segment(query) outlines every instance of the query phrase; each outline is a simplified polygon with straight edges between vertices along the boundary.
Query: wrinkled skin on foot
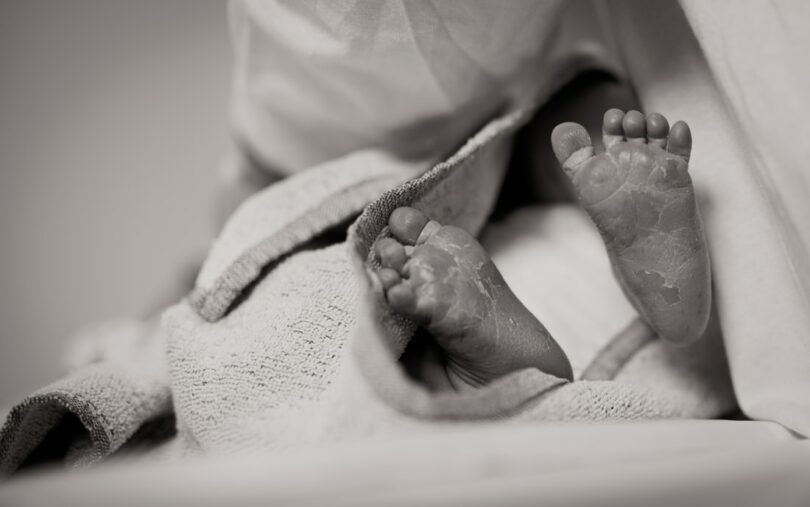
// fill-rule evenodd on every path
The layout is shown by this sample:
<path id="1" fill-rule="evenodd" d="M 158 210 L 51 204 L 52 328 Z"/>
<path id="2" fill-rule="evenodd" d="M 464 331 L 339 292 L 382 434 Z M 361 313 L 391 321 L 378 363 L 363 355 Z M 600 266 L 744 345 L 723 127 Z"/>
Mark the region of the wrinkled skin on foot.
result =
<path id="1" fill-rule="evenodd" d="M 442 226 L 414 208 L 397 208 L 388 219 L 393 237 L 380 240 L 373 246 L 384 267 L 377 273 L 385 290 L 387 302 L 394 311 L 413 319 L 429 331 L 444 352 L 444 366 L 451 386 L 457 389 L 483 385 L 499 377 L 522 368 L 533 367 L 560 377 L 572 379 L 571 367 L 563 351 L 540 322 L 523 305 L 512 292 L 483 248 L 474 237 L 458 227 Z"/>
<path id="2" fill-rule="evenodd" d="M 670 129 L 665 117 L 655 113 L 645 116 L 635 110 L 627 114 L 613 108 L 605 114 L 603 125 L 604 153 L 595 154 L 589 135 L 579 124 L 563 123 L 552 132 L 552 145 L 558 159 L 577 191 L 579 199 L 602 235 L 615 273 L 625 293 L 640 314 L 661 337 L 674 344 L 687 344 L 699 338 L 705 329 L 709 318 L 711 302 L 711 281 L 710 264 L 694 190 L 688 171 L 688 162 L 691 149 L 691 134 L 687 125 L 680 121 Z"/>

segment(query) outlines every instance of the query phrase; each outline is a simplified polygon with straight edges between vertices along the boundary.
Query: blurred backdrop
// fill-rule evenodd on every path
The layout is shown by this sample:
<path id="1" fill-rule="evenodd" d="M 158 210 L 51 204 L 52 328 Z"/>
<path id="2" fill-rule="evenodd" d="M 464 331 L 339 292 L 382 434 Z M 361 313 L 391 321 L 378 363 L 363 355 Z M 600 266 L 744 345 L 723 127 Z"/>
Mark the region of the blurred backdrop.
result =
<path id="1" fill-rule="evenodd" d="M 6 405 L 61 375 L 60 360 L 67 336 L 87 323 L 112 317 L 142 314 L 170 285 L 184 264 L 202 253 L 214 234 L 214 195 L 217 161 L 226 144 L 226 103 L 230 66 L 225 2 L 213 0 L 0 0 L 0 405 Z"/>

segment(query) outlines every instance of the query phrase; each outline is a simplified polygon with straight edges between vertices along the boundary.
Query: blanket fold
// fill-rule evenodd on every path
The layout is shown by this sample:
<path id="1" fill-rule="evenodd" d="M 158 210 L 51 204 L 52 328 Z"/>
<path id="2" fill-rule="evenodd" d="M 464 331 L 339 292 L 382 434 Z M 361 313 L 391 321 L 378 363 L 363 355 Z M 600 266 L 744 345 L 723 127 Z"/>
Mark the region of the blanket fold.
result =
<path id="1" fill-rule="evenodd" d="M 326 230 L 347 220 L 361 211 L 365 205 L 394 183 L 403 180 L 428 161 L 404 161 L 375 150 L 364 150 L 313 168 L 274 185 L 246 201 L 229 221 L 207 258 L 198 277 L 197 286 L 189 297 L 191 304 L 207 321 L 215 321 L 222 317 L 245 288 L 258 277 L 263 268 Z"/>
<path id="2" fill-rule="evenodd" d="M 146 423 L 164 414 L 171 413 L 171 392 L 161 346 L 161 333 L 154 325 L 124 322 L 106 326 L 101 335 L 92 336 L 92 340 L 105 340 L 111 338 L 117 342 L 117 350 L 105 352 L 97 361 L 79 368 L 64 378 L 32 394 L 12 409 L 0 433 L 0 476 L 12 473 L 34 453 L 41 444 L 62 446 L 63 455 L 51 457 L 76 466 L 91 464 L 115 452 Z M 58 433 L 56 441 L 47 438 L 69 424 L 73 416 L 80 422 L 75 431 Z M 123 346 L 125 336 L 134 339 Z"/>

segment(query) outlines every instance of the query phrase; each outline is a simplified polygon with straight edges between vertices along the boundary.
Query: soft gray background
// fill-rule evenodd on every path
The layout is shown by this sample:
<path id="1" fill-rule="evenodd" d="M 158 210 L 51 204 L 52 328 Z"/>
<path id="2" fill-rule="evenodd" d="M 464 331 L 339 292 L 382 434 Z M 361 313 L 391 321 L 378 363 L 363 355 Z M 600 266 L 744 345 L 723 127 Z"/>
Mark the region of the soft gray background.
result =
<path id="1" fill-rule="evenodd" d="M 0 0 L 0 405 L 6 405 L 61 375 L 60 357 L 67 337 L 86 323 L 111 317 L 142 314 L 167 289 L 183 264 L 203 251 L 213 235 L 213 203 L 217 161 L 226 143 L 226 104 L 230 64 L 225 3 L 220 1 L 184 0 Z"/>

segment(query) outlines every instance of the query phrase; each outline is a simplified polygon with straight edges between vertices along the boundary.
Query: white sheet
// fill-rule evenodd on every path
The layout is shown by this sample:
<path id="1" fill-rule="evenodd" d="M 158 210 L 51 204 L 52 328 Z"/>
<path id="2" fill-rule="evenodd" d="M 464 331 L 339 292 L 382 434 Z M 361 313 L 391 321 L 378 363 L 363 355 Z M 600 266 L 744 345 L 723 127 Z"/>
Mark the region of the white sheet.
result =
<path id="1" fill-rule="evenodd" d="M 807 82 L 810 50 L 806 2 L 706 2 L 699 0 L 682 0 L 690 21 L 673 1 L 663 0 L 640 2 L 625 0 L 609 3 L 609 14 L 630 75 L 645 110 L 661 112 L 673 120 L 684 119 L 692 125 L 694 145 L 690 171 L 699 195 L 712 258 L 716 301 L 721 320 L 736 394 L 745 413 L 753 418 L 777 421 L 805 435 L 810 435 L 810 275 L 807 239 L 810 232 L 809 168 L 810 105 Z M 699 43 L 690 32 L 689 21 L 696 27 Z"/>
<path id="2" fill-rule="evenodd" d="M 268 166 L 285 175 L 366 147 L 384 148 L 411 158 L 445 153 L 496 112 L 506 99 L 527 102 L 540 84 L 524 68 L 541 65 L 556 23 L 561 0 L 514 0 L 508 9 L 486 0 L 453 0 L 438 2 L 311 0 L 293 2 L 244 0 L 231 3 L 231 30 L 236 57 L 233 87 L 232 116 L 235 132 Z"/>
<path id="3" fill-rule="evenodd" d="M 231 28 L 235 57 L 231 105 L 232 127 L 238 139 L 261 162 L 283 176 L 364 148 L 385 149 L 405 158 L 438 157 L 447 155 L 508 103 L 527 106 L 558 77 L 553 66 L 575 54 L 603 61 L 608 59 L 595 41 L 600 35 L 588 2 L 566 3 L 562 0 L 511 0 L 502 3 L 485 0 L 404 1 L 302 0 L 294 1 L 239 0 L 231 3 Z"/>
<path id="4" fill-rule="evenodd" d="M 793 440 L 785 430 L 774 424 L 754 422 L 684 420 L 617 424 L 576 424 L 513 426 L 496 423 L 468 429 L 453 428 L 418 437 L 374 439 L 287 454 L 213 457 L 168 463 L 120 462 L 79 473 L 60 473 L 26 477 L 0 487 L 0 505 L 120 506 L 151 505 L 195 506 L 312 505 L 378 506 L 387 505 L 564 505 L 568 506 L 695 505 L 759 506 L 806 505 L 810 499 L 810 484 L 805 479 L 810 453 L 807 443 Z"/>

